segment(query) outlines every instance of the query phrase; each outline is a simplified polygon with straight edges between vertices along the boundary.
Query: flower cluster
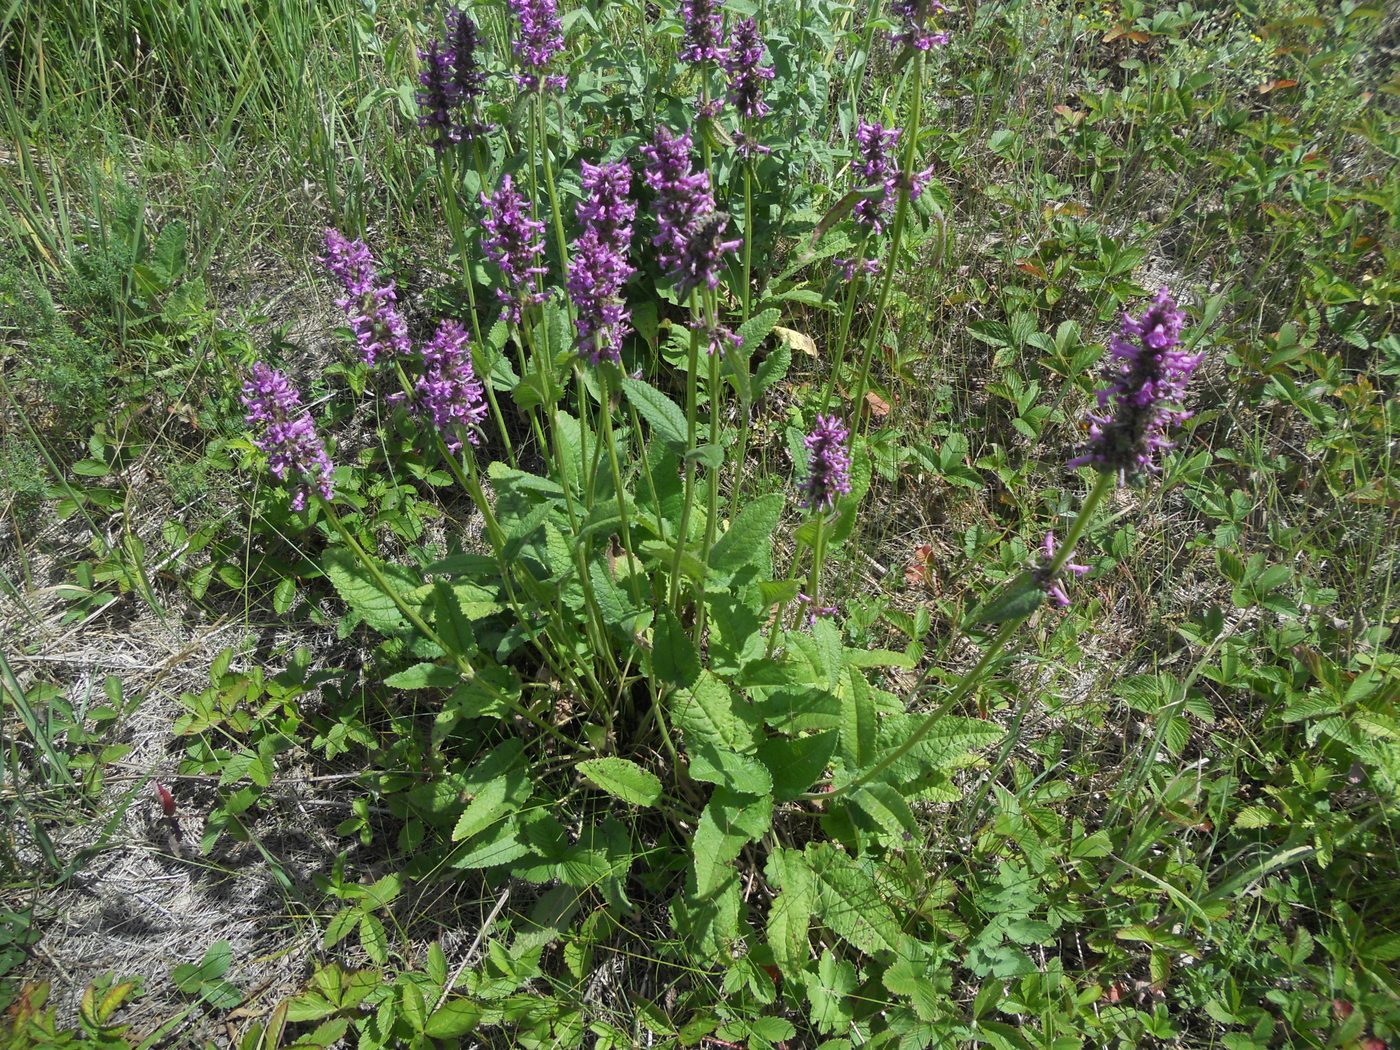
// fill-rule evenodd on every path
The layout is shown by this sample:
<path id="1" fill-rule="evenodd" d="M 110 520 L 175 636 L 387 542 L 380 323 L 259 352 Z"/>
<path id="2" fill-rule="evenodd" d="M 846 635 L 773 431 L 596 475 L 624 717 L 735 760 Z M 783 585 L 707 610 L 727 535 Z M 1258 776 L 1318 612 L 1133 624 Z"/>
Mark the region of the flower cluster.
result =
<path id="1" fill-rule="evenodd" d="M 1080 576 L 1090 571 L 1090 567 L 1074 563 L 1067 560 L 1052 574 L 1050 570 L 1056 557 L 1057 545 L 1053 532 L 1047 532 L 1041 544 L 1039 563 L 1032 572 L 1036 582 L 1056 607 L 1067 608 L 1071 604 L 1062 582 L 1063 574 L 1067 572 L 1075 576 Z"/>
<path id="2" fill-rule="evenodd" d="M 929 51 L 932 47 L 947 45 L 949 35 L 945 32 L 931 30 L 926 24 L 929 16 L 946 14 L 946 7 L 938 0 L 891 0 L 891 12 L 901 27 L 892 35 L 896 47 L 910 46 L 919 51 Z"/>
<path id="3" fill-rule="evenodd" d="M 332 465 L 309 414 L 301 408 L 300 396 L 283 374 L 257 361 L 243 387 L 242 400 L 247 411 L 246 421 L 251 424 L 263 424 L 263 434 L 254 443 L 257 448 L 269 455 L 269 467 L 278 480 L 287 480 L 289 473 L 296 473 L 298 483 L 292 497 L 291 508 L 298 511 L 305 508 L 310 485 L 314 485 L 326 500 L 333 499 Z"/>
<path id="4" fill-rule="evenodd" d="M 620 362 L 620 347 L 630 328 L 630 315 L 621 296 L 622 288 L 635 271 L 628 259 L 637 204 L 629 199 L 632 171 L 626 160 L 598 165 L 582 162 L 582 182 L 585 198 L 575 210 L 583 229 L 569 264 L 568 291 L 577 312 L 578 346 L 595 365 L 602 358 Z"/>
<path id="5" fill-rule="evenodd" d="M 421 351 L 422 369 L 414 382 L 409 408 L 414 415 L 431 423 L 443 436 L 449 450 L 456 452 L 462 445 L 460 434 L 465 431 L 468 441 L 474 445 L 480 442 L 475 428 L 487 415 L 482 382 L 475 376 L 467 334 L 461 324 L 450 319 L 440 323 L 432 339 Z M 396 395 L 395 400 L 404 400 L 404 395 Z"/>
<path id="6" fill-rule="evenodd" d="M 1116 473 L 1122 481 L 1156 469 L 1152 459 L 1158 450 L 1173 447 L 1166 434 L 1169 427 L 1190 417 L 1181 406 L 1188 379 L 1204 355 L 1187 353 L 1178 348 L 1184 316 L 1165 287 L 1139 320 L 1124 314 L 1120 330 L 1109 343 L 1108 386 L 1097 392 L 1098 414 L 1090 414 L 1090 438 L 1084 451 L 1069 463 L 1071 467 L 1089 465 L 1104 473 Z"/>
<path id="7" fill-rule="evenodd" d="M 332 275 L 343 285 L 347 294 L 335 301 L 346 314 L 365 363 L 372 367 L 381 353 L 407 354 L 411 349 L 405 322 L 397 308 L 394 282 L 379 280 L 376 261 L 363 241 L 349 239 L 335 229 L 326 229 L 324 239 L 325 251 L 322 260 Z"/>
<path id="8" fill-rule="evenodd" d="M 741 117 L 750 120 L 760 119 L 771 111 L 761 99 L 763 82 L 775 78 L 774 68 L 761 65 L 764 46 L 758 33 L 755 18 L 739 19 L 732 27 L 728 44 L 722 63 L 729 80 L 727 98 Z"/>
<path id="9" fill-rule="evenodd" d="M 725 56 L 721 45 L 722 13 L 719 0 L 682 0 L 680 4 L 684 29 L 683 46 L 679 56 L 682 61 L 696 64 L 707 61 L 719 61 Z"/>
<path id="10" fill-rule="evenodd" d="M 858 154 L 852 169 L 861 186 L 878 188 L 876 192 L 859 200 L 855 205 L 854 214 L 857 223 L 874 235 L 882 234 L 886 222 L 894 211 L 899 189 L 907 189 L 911 199 L 916 199 L 931 176 L 932 168 L 912 174 L 906 186 L 902 186 L 902 177 L 896 166 L 894 152 L 901 134 L 898 128 L 885 128 L 878 123 L 862 122 L 858 126 L 856 135 Z"/>
<path id="11" fill-rule="evenodd" d="M 545 297 L 533 290 L 533 277 L 547 273 L 547 268 L 542 265 L 544 223 L 531 217 L 527 200 L 515 190 L 511 176 L 505 175 L 494 195 L 482 194 L 481 201 L 486 213 L 482 221 L 484 254 L 503 272 L 507 288 L 496 288 L 496 294 L 506 308 L 505 317 L 516 324 L 521 320 L 522 307 L 541 303 Z"/>
<path id="12" fill-rule="evenodd" d="M 476 117 L 476 109 L 484 91 L 486 76 L 476 55 L 480 40 L 478 27 L 464 11 L 455 10 L 449 13 L 445 40 L 431 42 L 428 49 L 418 52 L 426 67 L 419 75 L 421 88 L 416 97 L 421 111 L 419 125 L 434 132 L 433 149 L 443 150 L 458 142 L 470 142 L 490 129 Z"/>
<path id="13" fill-rule="evenodd" d="M 719 266 L 722 256 L 737 249 L 742 242 L 722 238 L 729 221 L 726 215 L 716 212 L 708 172 L 693 172 L 691 161 L 692 142 L 689 133 L 676 137 L 664 125 L 657 129 L 652 145 L 640 148 L 647 162 L 644 174 L 646 185 L 657 195 L 654 208 L 659 230 L 653 241 L 662 267 L 675 282 L 677 293 L 683 296 L 703 283 L 712 288 L 717 287 Z"/>
<path id="14" fill-rule="evenodd" d="M 831 509 L 839 496 L 843 496 L 851 492 L 850 477 L 851 462 L 848 448 L 849 434 L 843 423 L 834 416 L 818 415 L 811 433 L 805 437 L 804 444 L 808 451 L 808 460 L 802 505 L 810 510 L 823 511 Z"/>
<path id="15" fill-rule="evenodd" d="M 546 71 L 553 59 L 563 51 L 565 46 L 562 23 L 557 13 L 556 0 L 508 0 L 508 5 L 516 20 L 517 25 L 512 47 L 524 70 L 517 78 L 517 83 L 527 90 L 537 90 L 542 86 L 562 91 L 567 81 L 563 75 L 547 75 Z"/>

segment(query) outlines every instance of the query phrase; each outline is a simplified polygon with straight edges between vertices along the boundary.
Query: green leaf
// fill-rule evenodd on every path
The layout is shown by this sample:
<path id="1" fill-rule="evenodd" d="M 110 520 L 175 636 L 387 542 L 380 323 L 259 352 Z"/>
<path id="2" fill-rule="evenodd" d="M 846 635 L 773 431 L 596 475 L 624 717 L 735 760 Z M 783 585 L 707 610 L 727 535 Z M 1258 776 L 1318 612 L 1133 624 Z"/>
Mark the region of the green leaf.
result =
<path id="1" fill-rule="evenodd" d="M 836 746 L 838 733 L 835 729 L 812 735 L 793 738 L 771 737 L 758 746 L 758 757 L 771 773 L 775 799 L 781 802 L 792 801 L 811 787 L 827 768 Z"/>
<path id="2" fill-rule="evenodd" d="M 847 668 L 848 687 L 839 691 L 841 717 L 839 751 L 848 769 L 861 769 L 873 761 L 876 749 L 876 719 L 873 693 L 859 668 Z"/>
<path id="3" fill-rule="evenodd" d="M 506 777 L 502 776 L 488 782 L 476 795 L 459 818 L 452 833 L 452 841 L 457 842 L 470 838 L 496 823 L 516 807 L 508 801 L 508 782 Z"/>
<path id="4" fill-rule="evenodd" d="M 734 521 L 729 530 L 717 540 L 711 549 L 709 562 L 710 568 L 723 575 L 729 575 L 758 558 L 771 542 L 771 537 L 782 513 L 784 497 L 781 493 L 773 493 L 759 498 L 747 504 Z"/>
<path id="5" fill-rule="evenodd" d="M 424 663 L 418 664 L 389 676 L 384 680 L 385 684 L 393 688 L 411 690 L 431 688 L 452 688 L 461 682 L 461 674 L 456 669 L 432 663 Z"/>
<path id="6" fill-rule="evenodd" d="M 865 785 L 851 793 L 846 802 L 870 820 L 882 831 L 887 841 L 900 844 L 906 835 L 913 838 L 919 835 L 919 830 L 910 806 L 899 790 L 890 784 L 877 782 Z"/>
<path id="7" fill-rule="evenodd" d="M 970 623 L 1001 623 L 1027 617 L 1042 604 L 1046 595 L 1032 572 L 1026 571 L 1005 585 L 973 612 L 969 618 Z"/>
<path id="8" fill-rule="evenodd" d="M 804 977 L 811 1006 L 811 1019 L 818 1029 L 827 1033 L 835 1033 L 847 1027 L 852 1019 L 851 994 L 858 984 L 854 965 L 849 960 L 839 959 L 829 950 L 824 950 L 816 973 L 806 973 Z"/>
<path id="9" fill-rule="evenodd" d="M 697 892 L 704 897 L 720 887 L 732 862 L 739 854 L 744 845 L 761 837 L 770 827 L 773 805 L 771 796 L 755 799 L 739 795 L 721 787 L 716 789 L 699 820 L 693 840 L 694 866 Z"/>
<path id="10" fill-rule="evenodd" d="M 388 945 L 386 933 L 382 923 L 374 914 L 364 913 L 361 918 L 359 929 L 361 943 L 366 953 L 372 961 L 382 964 L 388 961 Z"/>
<path id="11" fill-rule="evenodd" d="M 806 858 L 817 879 L 820 922 L 860 950 L 870 954 L 885 952 L 900 954 L 907 939 L 895 910 L 885 901 L 873 876 L 848 856 L 826 842 L 807 846 Z"/>
<path id="12" fill-rule="evenodd" d="M 444 1039 L 460 1037 L 474 1029 L 480 1021 L 485 1009 L 472 1000 L 461 998 L 451 998 L 432 1014 L 427 1020 L 423 1030 L 428 1037 L 436 1039 Z"/>
<path id="13" fill-rule="evenodd" d="M 323 554 L 322 568 L 341 598 L 368 626 L 384 635 L 393 635 L 403 632 L 407 624 L 394 601 L 380 586 L 369 571 L 352 552 L 343 547 L 331 547 Z M 417 575 L 396 566 L 380 563 L 376 566 L 389 585 L 401 595 L 414 591 L 422 584 Z"/>
<path id="14" fill-rule="evenodd" d="M 688 743 L 692 745 L 707 743 L 718 749 L 745 751 L 752 746 L 752 732 L 734 711 L 733 700 L 729 687 L 708 670 L 703 670 L 692 688 L 675 692 L 670 701 L 672 721 L 685 733 Z"/>
<path id="15" fill-rule="evenodd" d="M 685 452 L 687 445 L 687 422 L 684 413 L 676 404 L 655 388 L 639 380 L 624 376 L 622 383 L 625 394 L 641 416 L 651 427 L 654 435 L 681 455 Z"/>
<path id="16" fill-rule="evenodd" d="M 659 608 L 653 635 L 653 645 L 651 657 L 653 675 L 666 684 L 684 688 L 692 687 L 699 679 L 701 672 L 700 658 L 694 644 L 669 607 L 663 605 Z"/>
<path id="17" fill-rule="evenodd" d="M 780 344 L 766 355 L 754 374 L 753 383 L 755 394 L 760 394 L 772 385 L 785 377 L 791 365 L 792 351 L 786 344 Z"/>
<path id="18" fill-rule="evenodd" d="M 802 973 L 810 961 L 809 929 L 812 915 L 817 903 L 816 878 L 800 852 L 787 849 L 776 849 L 769 854 L 765 873 L 770 884 L 780 889 L 767 915 L 767 938 L 777 966 L 789 981 L 800 981 Z"/>
<path id="19" fill-rule="evenodd" d="M 751 795 L 769 795 L 773 789 L 773 781 L 768 769 L 755 758 L 702 743 L 692 751 L 688 769 L 692 779 L 725 787 L 736 793 Z"/>
<path id="20" fill-rule="evenodd" d="M 599 788 L 632 805 L 651 806 L 661 797 L 662 782 L 654 774 L 631 761 L 616 757 L 605 757 L 581 762 L 578 766 L 579 771 Z"/>

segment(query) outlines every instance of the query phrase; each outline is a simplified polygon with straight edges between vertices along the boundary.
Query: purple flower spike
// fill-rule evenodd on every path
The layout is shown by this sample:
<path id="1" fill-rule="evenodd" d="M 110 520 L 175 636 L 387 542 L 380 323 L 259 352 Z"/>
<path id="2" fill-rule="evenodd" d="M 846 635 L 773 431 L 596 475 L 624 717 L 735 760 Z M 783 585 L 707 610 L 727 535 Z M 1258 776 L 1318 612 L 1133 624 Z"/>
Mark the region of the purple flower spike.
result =
<path id="1" fill-rule="evenodd" d="M 1143 316 L 1136 320 L 1125 312 L 1120 330 L 1109 344 L 1108 386 L 1097 391 L 1098 414 L 1090 413 L 1090 438 L 1083 452 L 1067 464 L 1072 467 L 1088 465 L 1104 473 L 1115 473 L 1124 482 L 1155 471 L 1154 453 L 1173 447 L 1166 434 L 1170 426 L 1188 419 L 1191 414 L 1181 407 L 1188 379 L 1204 355 L 1186 353 L 1178 348 L 1184 316 L 1166 288 L 1162 288 Z"/>
<path id="2" fill-rule="evenodd" d="M 724 55 L 721 43 L 723 13 L 719 0 L 681 0 L 680 6 L 684 28 L 683 47 L 679 55 L 682 61 L 696 64 L 707 61 L 719 61 Z"/>
<path id="3" fill-rule="evenodd" d="M 900 27 L 893 35 L 893 41 L 897 47 L 910 46 L 919 51 L 929 51 L 933 46 L 945 46 L 949 40 L 947 32 L 933 31 L 926 24 L 930 16 L 946 14 L 946 7 L 938 0 L 891 0 L 891 14 L 901 23 Z"/>
<path id="4" fill-rule="evenodd" d="M 422 350 L 422 373 L 414 380 L 414 392 L 408 406 L 414 415 L 427 421 L 443 435 L 449 450 L 455 452 L 462 447 L 461 434 L 465 432 L 467 441 L 474 445 L 480 442 L 475 429 L 487 416 L 482 383 L 475 377 L 467 334 L 459 322 L 447 320 L 441 322 L 433 338 Z M 401 393 L 394 399 L 403 400 Z"/>
<path id="5" fill-rule="evenodd" d="M 453 116 L 457 100 L 457 90 L 452 78 L 453 57 L 450 51 L 445 51 L 438 41 L 432 41 L 427 49 L 419 52 L 419 56 L 426 66 L 418 76 L 422 89 L 415 95 L 420 109 L 419 126 L 433 132 L 432 147 L 440 151 L 450 148 L 460 138 Z"/>
<path id="6" fill-rule="evenodd" d="M 803 507 L 819 512 L 830 510 L 839 496 L 843 496 L 851 492 L 850 475 L 851 462 L 848 447 L 849 434 L 843 423 L 834 416 L 817 415 L 812 432 L 803 440 L 808 452 L 807 476 L 804 484 Z"/>
<path id="7" fill-rule="evenodd" d="M 495 195 L 481 194 L 481 202 L 487 213 L 482 221 L 484 254 L 503 272 L 507 288 L 496 288 L 497 297 L 506 306 L 505 315 L 511 322 L 520 323 L 523 307 L 543 302 L 545 296 L 533 290 L 533 277 L 547 273 L 547 268 L 542 264 L 544 223 L 532 218 L 526 199 L 515 190 L 511 176 L 505 175 Z"/>
<path id="8" fill-rule="evenodd" d="M 665 125 L 657 128 L 652 145 L 640 148 L 647 162 L 644 174 L 646 185 L 657 195 L 653 210 L 657 216 L 658 232 L 653 239 L 661 266 L 675 283 L 678 294 L 684 296 L 702 283 L 711 288 L 717 287 L 719 266 L 723 255 L 736 250 L 742 241 L 722 239 L 729 217 L 716 213 L 708 172 L 693 172 L 691 161 L 691 139 L 689 133 L 676 138 Z"/>
<path id="9" fill-rule="evenodd" d="M 577 312 L 577 332 L 579 350 L 595 365 L 603 358 L 620 363 L 620 345 L 630 330 L 630 314 L 621 298 L 622 288 L 635 271 L 628 259 L 637 204 L 630 199 L 632 170 L 625 160 L 603 165 L 582 164 L 582 185 L 586 195 L 575 210 L 583 229 L 569 264 L 568 290 Z"/>
<path id="10" fill-rule="evenodd" d="M 257 361 L 243 387 L 242 400 L 247 411 L 245 418 L 249 424 L 263 424 L 263 435 L 254 441 L 255 447 L 269 455 L 269 468 L 279 480 L 286 480 L 293 471 L 299 480 L 291 502 L 291 509 L 299 511 L 305 508 L 310 485 L 314 485 L 325 499 L 330 500 L 334 495 L 331 477 L 333 467 L 309 414 L 301 408 L 300 396 L 283 374 Z"/>
<path id="11" fill-rule="evenodd" d="M 742 338 L 732 330 L 722 325 L 716 325 L 707 331 L 708 352 L 710 356 L 718 354 L 722 357 L 731 350 L 736 351 L 742 348 L 743 344 Z"/>
<path id="12" fill-rule="evenodd" d="M 1047 532 L 1040 547 L 1040 558 L 1038 566 L 1032 571 L 1037 583 L 1055 605 L 1060 608 L 1068 608 L 1071 603 L 1062 583 L 1063 573 L 1069 573 L 1077 577 L 1090 571 L 1090 567 L 1074 563 L 1067 560 L 1053 576 L 1048 572 L 1056 554 L 1057 544 L 1053 532 Z"/>
<path id="13" fill-rule="evenodd" d="M 672 276 L 676 283 L 677 293 L 683 296 L 703 284 L 712 289 L 718 287 L 720 267 L 724 256 L 737 250 L 743 243 L 741 239 L 723 239 L 730 218 L 725 214 L 716 212 L 701 217 L 690 227 L 690 235 Z"/>
<path id="14" fill-rule="evenodd" d="M 508 0 L 508 5 L 517 22 L 517 29 L 513 42 L 513 52 L 524 70 L 515 78 L 521 87 L 531 91 L 544 87 L 562 89 L 567 81 L 563 76 L 547 75 L 546 71 L 552 60 L 564 50 L 565 44 L 561 21 L 557 14 L 556 0 Z"/>
<path id="15" fill-rule="evenodd" d="M 450 83 L 454 93 L 454 101 L 460 111 L 455 130 L 459 141 L 469 142 L 491 130 L 491 126 L 477 119 L 477 108 L 485 94 L 486 75 L 481 66 L 477 52 L 480 44 L 480 35 L 478 27 L 465 11 L 455 10 L 448 14 L 445 47 L 451 61 Z"/>
<path id="16" fill-rule="evenodd" d="M 381 353 L 406 354 L 411 350 L 406 325 L 396 306 L 396 294 L 394 282 L 379 280 L 376 261 L 363 241 L 348 239 L 336 229 L 326 229 L 323 262 L 331 273 L 345 288 L 347 295 L 335 301 L 346 314 L 365 363 L 372 367 Z"/>
<path id="17" fill-rule="evenodd" d="M 886 221 L 893 215 L 899 190 L 906 187 L 911 199 L 916 199 L 931 176 L 932 169 L 914 173 L 905 187 L 901 173 L 896 168 L 894 152 L 901 134 L 898 128 L 887 129 L 876 123 L 861 122 L 857 129 L 858 156 L 853 164 L 853 172 L 858 183 L 866 187 L 879 187 L 879 193 L 856 202 L 854 210 L 855 221 L 876 236 L 884 231 Z"/>
<path id="18" fill-rule="evenodd" d="M 764 47 L 754 18 L 738 20 L 732 27 L 726 53 L 721 61 L 729 80 L 727 99 L 741 117 L 750 120 L 762 119 L 771 109 L 761 100 L 763 82 L 775 78 L 774 68 L 761 65 Z"/>

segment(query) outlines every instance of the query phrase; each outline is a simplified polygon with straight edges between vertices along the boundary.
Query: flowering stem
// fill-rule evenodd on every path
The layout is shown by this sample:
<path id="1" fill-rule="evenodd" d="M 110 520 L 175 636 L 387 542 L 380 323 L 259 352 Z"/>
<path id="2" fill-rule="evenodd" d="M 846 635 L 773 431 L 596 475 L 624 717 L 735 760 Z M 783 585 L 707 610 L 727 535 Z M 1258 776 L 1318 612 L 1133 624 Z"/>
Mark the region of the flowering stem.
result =
<path id="1" fill-rule="evenodd" d="M 816 519 L 816 533 L 813 550 L 813 561 L 810 573 L 808 589 L 811 602 L 811 608 L 814 612 L 819 607 L 821 571 L 823 566 L 826 544 L 826 514 L 821 514 Z"/>
<path id="2" fill-rule="evenodd" d="M 859 272 L 864 261 L 869 240 L 868 231 L 860 240 L 855 259 L 855 272 L 848 286 L 845 305 L 836 345 L 836 353 L 823 394 L 819 413 L 828 412 L 840 370 L 842 366 L 853 318 L 854 308 L 859 286 Z M 855 409 L 859 412 L 859 404 Z"/>
<path id="3" fill-rule="evenodd" d="M 853 399 L 854 410 L 858 422 L 875 347 L 880 337 L 881 327 L 897 269 L 903 233 L 907 219 L 916 162 L 923 93 L 923 55 L 921 51 L 913 60 L 912 74 L 913 94 L 910 119 L 905 128 L 907 137 L 903 169 L 887 264 L 861 364 Z M 853 441 L 858 428 L 852 425 L 851 432 Z"/>
<path id="4" fill-rule="evenodd" d="M 612 425 L 610 406 L 606 402 L 601 412 L 603 439 L 609 456 L 610 466 L 614 476 L 615 493 L 621 524 L 621 532 L 624 549 L 628 558 L 628 581 L 634 600 L 639 608 L 646 607 L 636 575 L 635 568 L 639 563 L 633 552 L 629 518 L 627 513 L 625 488 Z M 605 399 L 609 396 L 605 390 Z"/>
<path id="5" fill-rule="evenodd" d="M 456 191 L 456 176 L 453 163 L 445 154 L 440 174 L 443 184 L 441 192 L 448 211 L 449 225 L 461 263 L 468 299 L 471 325 L 475 346 L 484 349 L 486 345 L 482 337 L 470 261 L 467 250 L 465 232 L 460 203 Z M 506 453 L 508 463 L 514 468 L 517 464 L 504 417 L 489 375 L 482 377 L 482 384 Z"/>
<path id="6" fill-rule="evenodd" d="M 696 448 L 697 424 L 699 326 L 696 322 L 698 313 L 696 294 L 692 289 L 690 297 L 690 309 L 692 321 L 687 373 L 687 435 L 684 477 L 683 501 L 672 571 L 669 600 L 678 617 L 680 612 L 678 603 L 680 575 L 684 551 L 688 537 L 695 476 L 695 460 L 693 454 Z"/>
<path id="7" fill-rule="evenodd" d="M 866 784 L 876 780 L 910 752 L 931 730 L 940 718 L 971 692 L 1017 630 L 1028 619 L 1028 614 L 1004 622 L 976 664 L 960 680 L 946 699 L 930 712 L 906 740 L 870 769 L 828 793 L 813 793 L 803 797 L 813 800 L 829 800 L 849 793 Z M 1075 520 L 1047 570 L 1047 576 L 1051 579 L 1070 556 L 1076 543 L 1083 535 L 1097 507 L 1115 482 L 1112 474 L 1100 473 L 1097 481 L 1081 505 Z"/>
<path id="8" fill-rule="evenodd" d="M 544 168 L 546 189 L 550 204 L 554 231 L 558 244 L 561 272 L 567 274 L 569 263 L 569 255 L 554 175 L 549 140 L 545 120 L 543 86 L 536 93 L 536 115 L 539 127 L 539 151 Z M 572 303 L 569 308 L 572 315 Z"/>
<path id="9" fill-rule="evenodd" d="M 513 699 L 488 680 L 480 678 L 465 655 L 453 651 L 416 611 L 409 606 L 344 524 L 332 504 L 317 492 L 312 495 L 356 557 L 369 573 L 380 590 L 421 634 L 453 659 L 459 672 L 466 681 L 476 680 L 482 689 L 508 710 L 521 717 L 566 746 L 572 748 L 574 742 L 565 737 L 557 728 L 541 719 L 535 713 Z"/>

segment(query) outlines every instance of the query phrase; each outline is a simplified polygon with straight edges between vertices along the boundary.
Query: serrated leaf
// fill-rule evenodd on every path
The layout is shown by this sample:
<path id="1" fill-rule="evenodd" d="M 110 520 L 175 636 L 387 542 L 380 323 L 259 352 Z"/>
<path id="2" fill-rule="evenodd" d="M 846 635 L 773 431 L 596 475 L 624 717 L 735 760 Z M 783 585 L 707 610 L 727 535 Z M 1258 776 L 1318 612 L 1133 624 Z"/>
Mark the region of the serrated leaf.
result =
<path id="1" fill-rule="evenodd" d="M 455 824 L 452 837 L 453 842 L 463 841 L 481 832 L 498 821 L 514 808 L 507 800 L 508 790 L 507 777 L 501 776 L 490 781 L 481 788 Z"/>
<path id="2" fill-rule="evenodd" d="M 462 676 L 456 669 L 426 662 L 418 664 L 389 676 L 384 679 L 385 684 L 393 688 L 411 690 L 431 688 L 452 688 L 461 682 Z"/>
<path id="3" fill-rule="evenodd" d="M 431 1038 L 440 1039 L 457 1038 L 473 1030 L 481 1020 L 484 1010 L 482 1006 L 471 1000 L 462 998 L 451 998 L 427 1018 L 424 1028 L 424 1034 Z"/>
<path id="4" fill-rule="evenodd" d="M 654 774 L 631 761 L 616 757 L 604 757 L 579 763 L 578 769 L 587 779 L 606 792 L 632 805 L 651 806 L 661 797 L 662 782 Z"/>
<path id="5" fill-rule="evenodd" d="M 883 831 L 890 841 L 899 842 L 907 835 L 911 839 L 919 834 L 917 824 L 908 803 L 898 789 L 889 784 L 877 782 L 865 785 L 850 794 L 847 799 L 847 804 L 855 808 Z"/>
<path id="6" fill-rule="evenodd" d="M 770 884 L 780 888 L 768 914 L 767 929 L 768 942 L 776 964 L 788 981 L 799 981 L 811 957 L 809 934 L 812 914 L 817 904 L 816 880 L 802 853 L 793 850 L 777 849 L 769 854 L 765 872 Z"/>
<path id="7" fill-rule="evenodd" d="M 685 414 L 676 404 L 655 388 L 639 380 L 624 376 L 622 383 L 625 394 L 641 416 L 651 426 L 653 434 L 679 454 L 684 454 L 687 444 L 687 424 Z"/>
<path id="8" fill-rule="evenodd" d="M 758 558 L 771 545 L 771 537 L 782 513 L 784 498 L 781 493 L 773 493 L 758 498 L 748 503 L 736 518 L 727 532 L 720 536 L 711 549 L 709 562 L 710 568 L 723 575 L 729 575 Z"/>
<path id="9" fill-rule="evenodd" d="M 867 766 L 873 761 L 876 749 L 876 720 L 873 694 L 859 668 L 846 668 L 847 687 L 839 691 L 841 722 L 839 748 L 840 754 L 848 769 L 857 769 Z"/>
<path id="10" fill-rule="evenodd" d="M 679 690 L 672 695 L 670 702 L 672 720 L 686 735 L 687 740 L 696 744 L 707 743 L 717 748 L 738 751 L 748 750 L 752 743 L 752 733 L 734 711 L 732 695 L 728 686 L 708 670 L 703 670 L 692 688 Z"/>
<path id="11" fill-rule="evenodd" d="M 793 738 L 772 737 L 758 746 L 758 757 L 769 770 L 773 781 L 773 792 L 776 800 L 782 802 L 794 800 L 812 786 L 826 769 L 835 750 L 838 734 L 835 729 L 812 735 Z"/>
<path id="12" fill-rule="evenodd" d="M 702 896 L 708 895 L 720 887 L 731 864 L 746 843 L 757 839 L 767 831 L 771 823 L 773 800 L 768 796 L 756 799 L 736 794 L 724 788 L 716 788 L 697 825 L 693 841 L 694 867 L 697 891 Z"/>
<path id="13" fill-rule="evenodd" d="M 684 688 L 693 686 L 699 679 L 701 672 L 700 658 L 694 644 L 669 607 L 661 606 L 658 610 L 653 635 L 653 646 L 651 655 L 653 675 L 663 683 Z"/>
<path id="14" fill-rule="evenodd" d="M 872 954 L 883 952 L 900 953 L 906 939 L 896 912 L 883 898 L 873 877 L 848 856 L 825 842 L 807 846 L 806 858 L 817 880 L 819 908 L 818 914 L 822 923 L 859 950 Z"/>
<path id="15" fill-rule="evenodd" d="M 744 756 L 728 750 L 716 748 L 706 743 L 702 743 L 691 751 L 689 773 L 692 779 L 725 787 L 736 793 L 750 795 L 769 795 L 773 789 L 773 781 L 768 769 L 754 757 Z"/>
<path id="16" fill-rule="evenodd" d="M 408 625 L 392 598 L 384 592 L 374 578 L 354 554 L 342 547 L 331 547 L 322 556 L 323 570 L 341 598 L 368 626 L 384 635 L 394 635 L 402 632 Z M 400 594 L 408 593 L 418 588 L 421 582 L 416 575 L 396 566 L 380 563 L 376 566 L 391 586 L 398 588 Z"/>
<path id="17" fill-rule="evenodd" d="M 363 913 L 359 926 L 359 934 L 362 947 L 372 961 L 382 964 L 388 961 L 388 945 L 387 936 L 382 922 L 373 914 Z"/>

